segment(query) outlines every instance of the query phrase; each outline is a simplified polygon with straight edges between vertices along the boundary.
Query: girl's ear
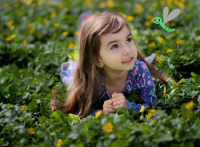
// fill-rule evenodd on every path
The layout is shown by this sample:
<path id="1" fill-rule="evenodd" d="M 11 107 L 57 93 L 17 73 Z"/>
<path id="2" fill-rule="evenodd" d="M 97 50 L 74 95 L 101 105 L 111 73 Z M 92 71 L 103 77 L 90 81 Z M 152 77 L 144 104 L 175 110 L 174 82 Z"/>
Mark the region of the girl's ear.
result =
<path id="1" fill-rule="evenodd" d="M 103 63 L 101 62 L 102 61 L 97 58 L 95 58 L 95 65 L 99 67 L 103 67 Z"/>

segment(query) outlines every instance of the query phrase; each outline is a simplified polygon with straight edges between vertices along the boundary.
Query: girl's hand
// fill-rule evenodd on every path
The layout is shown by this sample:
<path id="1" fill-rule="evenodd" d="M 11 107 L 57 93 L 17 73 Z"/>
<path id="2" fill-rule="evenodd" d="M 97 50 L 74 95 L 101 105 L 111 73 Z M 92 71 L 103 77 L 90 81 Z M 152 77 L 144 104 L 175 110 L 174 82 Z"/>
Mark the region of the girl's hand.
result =
<path id="1" fill-rule="evenodd" d="M 110 100 L 112 100 L 114 109 L 117 110 L 117 108 L 127 109 L 128 108 L 128 104 L 126 99 L 124 95 L 122 94 L 124 93 L 118 93 L 114 92 L 112 95 L 112 99 Z"/>
<path id="2" fill-rule="evenodd" d="M 102 114 L 105 115 L 113 114 L 117 112 L 116 111 L 113 106 L 112 101 L 111 99 L 104 101 Z"/>

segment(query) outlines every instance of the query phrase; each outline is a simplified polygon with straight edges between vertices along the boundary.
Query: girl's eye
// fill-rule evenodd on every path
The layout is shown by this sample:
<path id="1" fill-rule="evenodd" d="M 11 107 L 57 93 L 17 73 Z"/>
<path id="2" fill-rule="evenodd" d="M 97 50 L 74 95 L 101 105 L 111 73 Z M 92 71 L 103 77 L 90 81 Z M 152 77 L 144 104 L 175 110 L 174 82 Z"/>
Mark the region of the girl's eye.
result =
<path id="1" fill-rule="evenodd" d="M 129 40 L 130 43 L 132 40 L 131 36 L 130 38 L 126 39 Z"/>
<path id="2" fill-rule="evenodd" d="M 111 49 L 113 49 L 113 47 L 117 47 L 119 45 L 116 44 L 112 46 Z"/>
<path id="3" fill-rule="evenodd" d="M 117 48 L 118 46 L 119 45 L 115 44 L 111 47 L 111 50 L 116 48 L 115 47 Z M 131 37 L 127 39 L 128 42 L 128 39 L 130 43 L 132 40 L 132 38 Z M 113 47 L 114 47 L 114 48 L 113 49 Z"/>

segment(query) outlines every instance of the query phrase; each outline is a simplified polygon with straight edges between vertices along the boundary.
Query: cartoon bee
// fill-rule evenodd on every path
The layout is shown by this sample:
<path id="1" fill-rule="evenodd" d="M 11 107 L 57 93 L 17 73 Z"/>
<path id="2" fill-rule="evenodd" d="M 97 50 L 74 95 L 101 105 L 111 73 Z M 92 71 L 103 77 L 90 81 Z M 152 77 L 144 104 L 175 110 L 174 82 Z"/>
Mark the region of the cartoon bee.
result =
<path id="1" fill-rule="evenodd" d="M 173 10 L 168 16 L 169 8 L 167 7 L 166 6 L 163 10 L 163 23 L 161 17 L 157 17 L 160 15 L 156 15 L 158 16 L 153 18 L 153 22 L 156 24 L 160 24 L 163 29 L 169 32 L 171 32 L 175 31 L 175 29 L 171 29 L 166 26 L 165 23 L 166 23 L 178 16 L 180 13 L 180 9 L 177 9 Z M 154 12 L 156 12 L 155 10 Z"/>

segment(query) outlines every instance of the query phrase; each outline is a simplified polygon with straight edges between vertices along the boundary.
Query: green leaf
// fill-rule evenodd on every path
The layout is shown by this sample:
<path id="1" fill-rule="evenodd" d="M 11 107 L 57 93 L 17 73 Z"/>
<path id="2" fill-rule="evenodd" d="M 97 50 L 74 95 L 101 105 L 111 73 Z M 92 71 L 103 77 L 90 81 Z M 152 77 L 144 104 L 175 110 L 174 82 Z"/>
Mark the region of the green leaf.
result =
<path id="1" fill-rule="evenodd" d="M 30 104 L 29 102 L 28 109 L 29 107 L 32 111 L 33 110 L 37 109 L 38 106 L 37 105 L 35 102 L 31 102 Z"/>
<path id="2" fill-rule="evenodd" d="M 5 92 L 9 92 L 9 89 L 11 85 L 10 83 L 9 85 L 5 87 L 3 91 Z"/>
<path id="3" fill-rule="evenodd" d="M 42 116 L 39 118 L 40 122 L 41 123 L 45 123 L 47 119 L 47 117 L 46 116 Z"/>
<path id="4" fill-rule="evenodd" d="M 191 76 L 194 77 L 196 77 L 196 74 L 193 72 L 191 72 Z"/>
<path id="5" fill-rule="evenodd" d="M 165 134 L 161 133 L 159 134 L 157 139 L 153 139 L 154 142 L 159 142 L 172 141 L 173 139 L 173 137 L 169 134 Z"/>
<path id="6" fill-rule="evenodd" d="M 200 75 L 196 74 L 196 76 L 195 81 L 198 83 L 196 84 L 200 84 Z"/>
<path id="7" fill-rule="evenodd" d="M 25 99 L 27 99 L 30 94 L 31 93 L 25 92 L 22 98 Z"/>

